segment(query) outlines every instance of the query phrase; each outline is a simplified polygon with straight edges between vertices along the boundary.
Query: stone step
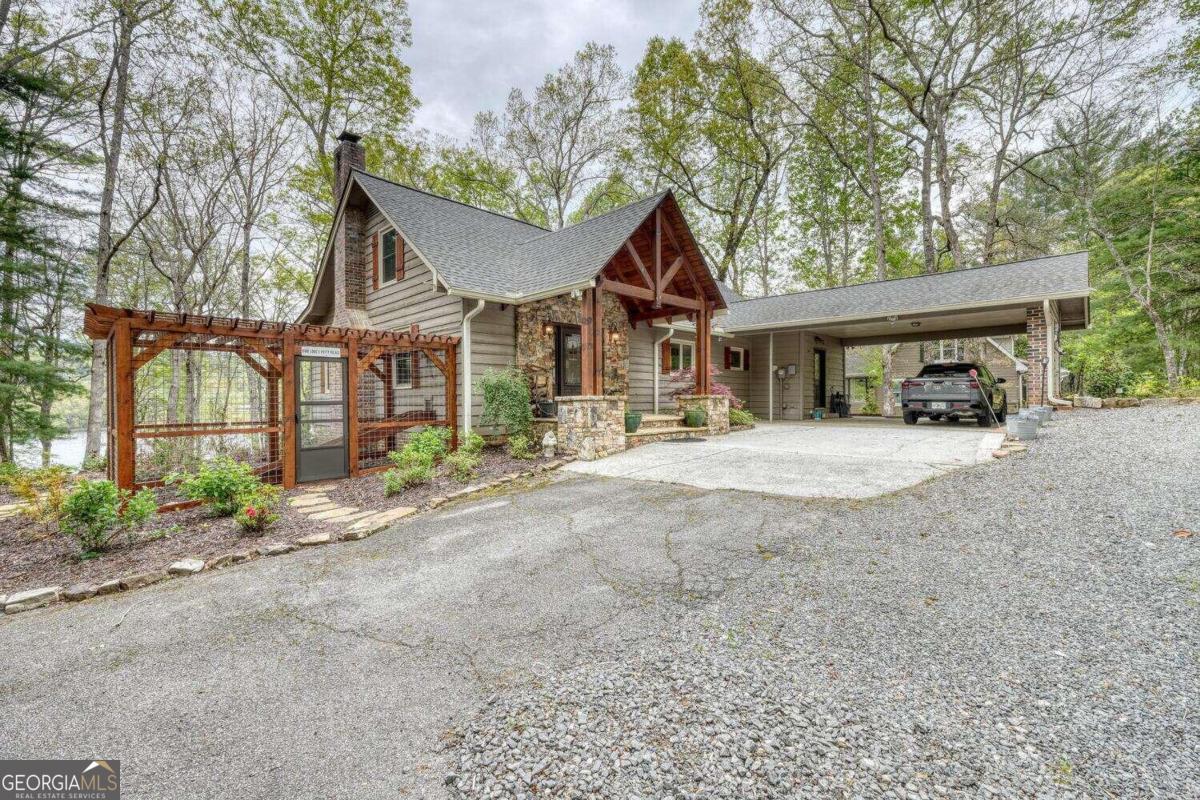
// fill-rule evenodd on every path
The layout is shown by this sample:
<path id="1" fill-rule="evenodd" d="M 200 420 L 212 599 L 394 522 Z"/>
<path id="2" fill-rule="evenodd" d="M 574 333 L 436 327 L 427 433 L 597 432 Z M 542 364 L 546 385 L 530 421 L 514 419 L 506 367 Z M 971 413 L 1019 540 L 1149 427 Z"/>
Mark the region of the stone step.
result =
<path id="1" fill-rule="evenodd" d="M 657 428 L 649 430 L 640 429 L 635 434 L 626 434 L 626 446 L 629 448 L 653 442 L 694 438 L 706 434 L 707 430 L 703 428 L 688 428 L 680 426 L 672 427 Z"/>
<path id="2" fill-rule="evenodd" d="M 656 414 L 644 414 L 639 428 L 639 432 L 644 430 L 651 429 L 656 430 L 666 428 L 673 428 L 682 427 L 683 419 L 682 415 Z"/>

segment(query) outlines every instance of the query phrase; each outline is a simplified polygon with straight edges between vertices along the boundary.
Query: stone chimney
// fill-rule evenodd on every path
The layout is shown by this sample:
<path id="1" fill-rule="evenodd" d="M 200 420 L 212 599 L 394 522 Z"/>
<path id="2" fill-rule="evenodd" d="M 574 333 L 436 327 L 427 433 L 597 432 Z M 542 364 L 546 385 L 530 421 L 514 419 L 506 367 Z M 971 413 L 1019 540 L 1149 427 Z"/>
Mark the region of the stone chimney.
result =
<path id="1" fill-rule="evenodd" d="M 334 233 L 334 302 L 333 325 L 352 327 L 370 327 L 366 312 L 366 293 L 371 281 L 368 269 L 368 244 L 366 236 L 366 209 L 352 197 L 345 206 L 343 215 Z M 352 170 L 365 168 L 365 150 L 361 143 L 361 137 L 348 131 L 344 131 L 337 137 L 339 143 L 334 152 L 335 205 L 340 202 Z"/>

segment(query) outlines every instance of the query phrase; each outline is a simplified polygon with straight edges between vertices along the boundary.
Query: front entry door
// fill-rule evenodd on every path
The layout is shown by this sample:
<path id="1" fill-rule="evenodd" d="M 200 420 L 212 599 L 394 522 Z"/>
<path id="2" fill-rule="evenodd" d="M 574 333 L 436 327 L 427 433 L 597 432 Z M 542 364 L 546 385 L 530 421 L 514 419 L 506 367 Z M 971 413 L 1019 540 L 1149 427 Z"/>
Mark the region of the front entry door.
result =
<path id="1" fill-rule="evenodd" d="M 579 396 L 582 391 L 582 344 L 580 327 L 575 325 L 557 325 L 556 329 L 555 372 L 555 386 L 556 396 Z"/>
<path id="2" fill-rule="evenodd" d="M 346 378 L 347 360 L 343 358 L 313 357 L 297 357 L 297 482 L 303 482 L 346 477 L 348 475 Z"/>
<path id="3" fill-rule="evenodd" d="M 814 349 L 814 408 L 827 408 L 827 376 L 826 351 L 822 349 Z"/>

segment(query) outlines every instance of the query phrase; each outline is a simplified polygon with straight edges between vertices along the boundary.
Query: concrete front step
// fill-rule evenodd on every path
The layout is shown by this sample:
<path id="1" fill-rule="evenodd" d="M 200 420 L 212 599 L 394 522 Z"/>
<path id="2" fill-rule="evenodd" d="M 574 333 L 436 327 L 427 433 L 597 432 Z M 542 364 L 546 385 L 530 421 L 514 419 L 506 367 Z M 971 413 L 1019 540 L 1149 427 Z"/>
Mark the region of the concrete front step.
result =
<path id="1" fill-rule="evenodd" d="M 665 427 L 648 430 L 641 428 L 635 433 L 626 435 L 626 447 L 630 448 L 652 442 L 696 438 L 708 432 L 703 428 L 688 428 L 680 426 L 672 427 Z"/>

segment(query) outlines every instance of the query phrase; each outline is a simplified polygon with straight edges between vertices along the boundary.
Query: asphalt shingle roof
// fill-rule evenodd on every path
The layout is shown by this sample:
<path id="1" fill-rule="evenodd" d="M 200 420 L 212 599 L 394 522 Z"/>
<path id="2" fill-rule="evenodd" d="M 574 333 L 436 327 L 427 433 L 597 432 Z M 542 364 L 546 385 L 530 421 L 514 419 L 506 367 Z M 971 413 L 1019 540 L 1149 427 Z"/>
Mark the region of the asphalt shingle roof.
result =
<path id="1" fill-rule="evenodd" d="M 1086 295 L 1089 290 L 1087 252 L 1078 252 L 997 265 L 819 290 L 752 299 L 729 303 L 728 314 L 720 318 L 717 324 L 726 331 L 846 317 L 878 317 L 967 304 L 989 304 L 1071 294 Z"/>
<path id="2" fill-rule="evenodd" d="M 377 206 L 389 218 L 450 288 L 516 299 L 588 281 L 600 271 L 627 238 L 667 195 L 663 192 L 556 232 L 375 177 L 365 172 L 355 172 L 355 178 Z"/>

